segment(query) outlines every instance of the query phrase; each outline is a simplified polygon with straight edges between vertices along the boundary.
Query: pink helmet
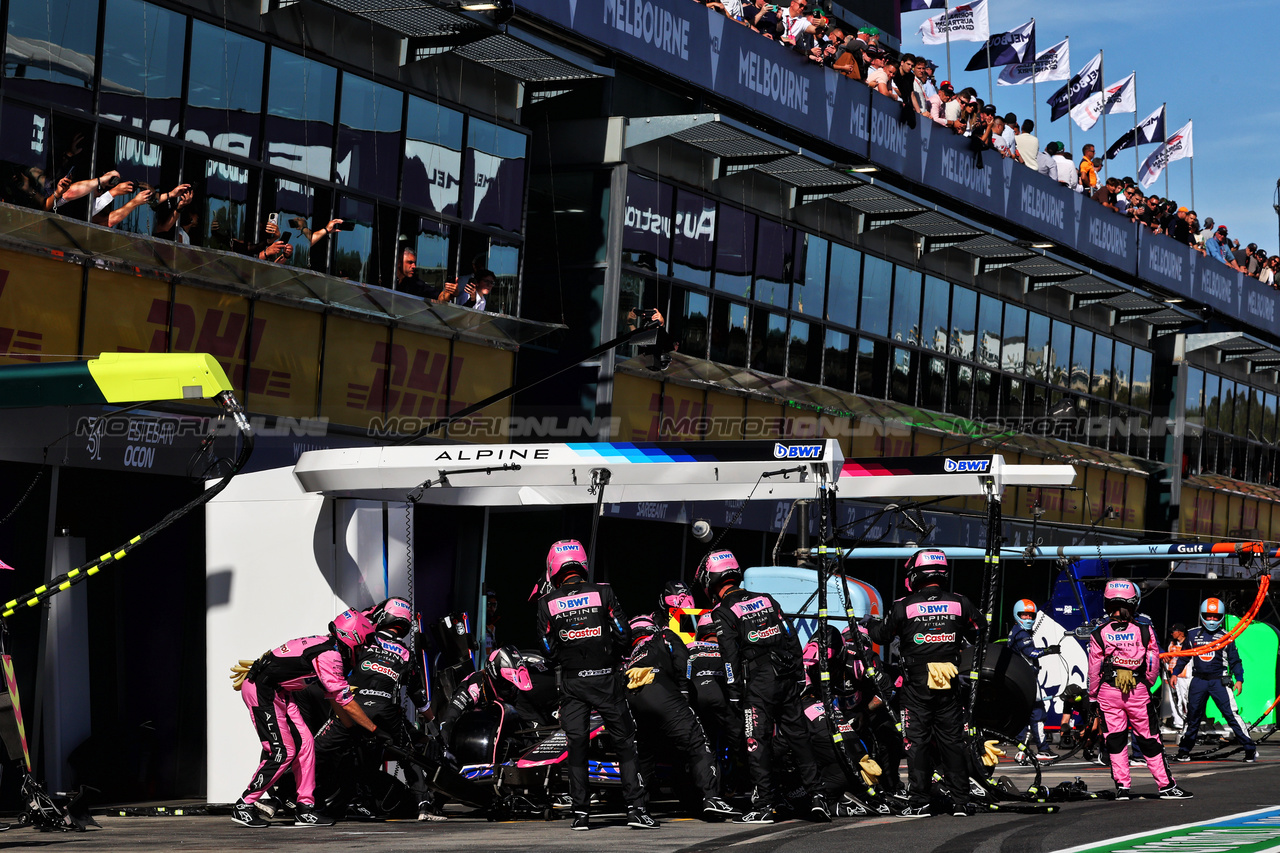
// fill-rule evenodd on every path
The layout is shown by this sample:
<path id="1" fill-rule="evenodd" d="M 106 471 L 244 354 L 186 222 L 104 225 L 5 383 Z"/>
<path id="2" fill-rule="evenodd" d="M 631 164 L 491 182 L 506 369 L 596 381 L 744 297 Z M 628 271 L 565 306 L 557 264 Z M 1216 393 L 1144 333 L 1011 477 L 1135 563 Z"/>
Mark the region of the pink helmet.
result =
<path id="1" fill-rule="evenodd" d="M 379 631 L 384 631 L 399 637 L 406 637 L 412 629 L 414 623 L 412 606 L 407 600 L 399 597 L 394 597 L 388 599 L 365 613 L 376 626 Z"/>
<path id="2" fill-rule="evenodd" d="M 908 592 L 917 591 L 932 583 L 940 583 L 946 580 L 949 574 L 949 566 L 946 555 L 941 549 L 921 549 L 911 556 L 905 563 L 906 574 L 905 585 Z"/>
<path id="3" fill-rule="evenodd" d="M 335 618 L 329 625 L 329 631 L 341 644 L 352 650 L 366 643 L 375 630 L 373 625 L 363 613 L 352 609 L 348 609 Z"/>
<path id="4" fill-rule="evenodd" d="M 668 581 L 664 586 L 660 601 L 660 607 L 664 609 L 673 608 L 680 608 L 689 609 L 695 607 L 694 599 L 690 588 L 682 581 Z"/>
<path id="5" fill-rule="evenodd" d="M 1117 607 L 1127 607 L 1131 613 L 1135 613 L 1141 597 L 1137 585 L 1126 579 L 1113 579 L 1107 582 L 1103 593 L 1104 609 L 1108 612 Z"/>
<path id="6" fill-rule="evenodd" d="M 632 618 L 629 622 L 632 637 L 632 641 L 635 642 L 645 637 L 654 635 L 659 633 L 660 629 L 652 617 L 648 615 L 640 615 Z"/>
<path id="7" fill-rule="evenodd" d="M 699 641 L 717 636 L 716 626 L 710 612 L 702 613 L 697 619 L 696 626 L 696 639 Z"/>
<path id="8" fill-rule="evenodd" d="M 725 584 L 731 582 L 740 582 L 744 576 L 733 553 L 727 550 L 711 552 L 701 563 L 696 574 L 696 580 L 709 595 Z"/>
<path id="9" fill-rule="evenodd" d="M 504 682 L 513 686 L 519 691 L 524 692 L 532 690 L 532 683 L 525 660 L 518 650 L 513 646 L 504 646 L 492 651 L 484 669 L 497 686 Z"/>

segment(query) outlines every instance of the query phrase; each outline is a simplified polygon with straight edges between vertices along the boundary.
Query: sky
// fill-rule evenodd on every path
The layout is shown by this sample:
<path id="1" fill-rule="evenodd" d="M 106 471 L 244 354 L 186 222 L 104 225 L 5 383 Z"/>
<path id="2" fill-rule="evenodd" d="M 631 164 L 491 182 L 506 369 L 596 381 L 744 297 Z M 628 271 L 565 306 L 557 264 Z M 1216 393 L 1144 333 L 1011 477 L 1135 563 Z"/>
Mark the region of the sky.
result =
<path id="1" fill-rule="evenodd" d="M 1243 244 L 1255 242 L 1271 254 L 1280 249 L 1275 195 L 1280 174 L 1280 0 L 1096 0 L 1090 3 L 1050 2 L 1046 0 L 988 0 L 991 33 L 1010 31 L 1035 17 L 1037 49 L 1041 51 L 1069 36 L 1072 72 L 1076 73 L 1100 50 L 1104 51 L 1104 81 L 1108 86 L 1137 71 L 1137 120 L 1142 120 L 1167 101 L 1166 131 L 1173 134 L 1189 120 L 1193 121 L 1194 171 L 1194 207 L 1202 223 L 1209 216 Z M 957 90 L 971 85 L 982 99 L 995 104 L 1001 115 L 1011 111 L 1021 120 L 1033 117 L 1032 85 L 995 86 L 994 100 L 988 98 L 987 72 L 962 70 L 982 42 L 951 42 L 951 80 Z M 1066 116 L 1050 124 L 1047 98 L 1066 81 L 1036 85 L 1039 104 L 1037 131 L 1042 146 L 1053 139 L 1072 143 L 1076 161 L 1085 142 L 1104 152 L 1101 121 L 1086 134 Z M 924 46 L 916 30 L 934 11 L 902 13 L 902 51 L 922 55 L 938 64 L 937 80 L 947 79 L 946 46 Z M 1183 159 L 1170 164 L 1168 197 L 1191 207 L 1191 160 Z M 1138 176 L 1132 148 L 1108 162 L 1110 177 Z M 1107 143 L 1133 127 L 1134 114 L 1107 115 Z M 1163 174 L 1147 191 L 1165 196 Z M 1139 149 L 1142 160 L 1158 146 L 1146 144 Z"/>

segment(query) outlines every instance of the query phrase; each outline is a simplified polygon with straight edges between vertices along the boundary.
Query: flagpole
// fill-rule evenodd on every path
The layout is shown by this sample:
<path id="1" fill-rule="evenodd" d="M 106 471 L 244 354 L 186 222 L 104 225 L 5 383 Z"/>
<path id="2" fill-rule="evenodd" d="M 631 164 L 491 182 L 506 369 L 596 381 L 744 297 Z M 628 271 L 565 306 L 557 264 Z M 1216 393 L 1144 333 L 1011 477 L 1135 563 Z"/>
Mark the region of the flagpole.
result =
<path id="1" fill-rule="evenodd" d="M 1191 188 L 1191 209 L 1195 211 L 1194 196 L 1194 154 L 1189 157 Z"/>
<path id="2" fill-rule="evenodd" d="M 1136 85 L 1136 73 L 1135 71 L 1134 82 L 1134 91 L 1135 101 L 1134 118 L 1133 145 L 1135 152 L 1135 180 L 1140 170 L 1140 164 L 1138 146 L 1139 148 L 1139 136 L 1137 132 L 1138 127 L 1137 116 L 1139 113 L 1137 106 Z"/>
<path id="3" fill-rule="evenodd" d="M 1034 129 L 1037 134 L 1041 132 L 1038 122 L 1038 99 L 1036 93 L 1036 82 L 1037 66 L 1033 57 L 1032 67 L 1033 71 L 1032 76 L 1033 108 L 1033 119 Z"/>
<path id="4" fill-rule="evenodd" d="M 992 70 L 991 66 L 990 47 L 990 34 L 987 40 L 985 49 L 987 62 L 989 89 L 988 105 L 993 104 L 994 99 L 993 92 Z"/>
<path id="5" fill-rule="evenodd" d="M 943 20 L 946 25 L 944 34 L 946 39 L 946 48 L 947 76 L 948 80 L 952 80 L 951 56 L 950 43 L 949 0 L 944 0 L 944 13 Z"/>
<path id="6" fill-rule="evenodd" d="M 1165 199 L 1167 200 L 1169 196 L 1169 173 L 1171 170 L 1171 162 L 1166 157 L 1166 164 L 1164 168 L 1166 188 Z M 1168 136 L 1167 129 L 1168 125 L 1167 120 L 1167 102 L 1162 106 L 1165 108 L 1166 122 L 1166 146 Z"/>
<path id="7" fill-rule="evenodd" d="M 1103 152 L 1105 153 L 1107 143 L 1106 120 L 1106 115 L 1109 109 L 1108 94 L 1105 84 L 1105 64 L 1104 51 L 1100 50 L 1099 54 L 1100 58 L 1099 72 L 1100 78 L 1103 82 L 1103 87 L 1102 122 Z M 1104 157 L 1104 175 L 1106 170 L 1105 155 Z M 1095 185 L 1098 178 L 1095 170 Z"/>

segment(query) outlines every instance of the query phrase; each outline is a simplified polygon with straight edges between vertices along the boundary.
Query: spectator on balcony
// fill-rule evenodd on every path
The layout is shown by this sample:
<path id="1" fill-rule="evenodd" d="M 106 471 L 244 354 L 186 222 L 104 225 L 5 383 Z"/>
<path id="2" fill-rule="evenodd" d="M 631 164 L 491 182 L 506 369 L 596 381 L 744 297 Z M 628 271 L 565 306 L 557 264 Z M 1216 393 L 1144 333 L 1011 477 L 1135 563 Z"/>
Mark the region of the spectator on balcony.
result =
<path id="1" fill-rule="evenodd" d="M 1006 126 L 1004 118 L 998 115 L 992 115 L 989 120 L 990 136 L 990 145 L 1004 157 L 1017 157 L 1015 148 L 1011 146 L 1005 133 Z"/>
<path id="2" fill-rule="evenodd" d="M 462 306 L 481 311 L 489 310 L 488 305 L 489 294 L 496 284 L 496 274 L 490 270 L 481 269 L 474 274 L 457 295 L 456 302 Z"/>
<path id="3" fill-rule="evenodd" d="M 1276 255 L 1267 258 L 1259 276 L 1259 281 L 1274 288 L 1277 288 L 1277 271 L 1280 266 L 1280 255 Z"/>
<path id="4" fill-rule="evenodd" d="M 1207 217 L 1204 223 L 1204 226 L 1197 235 L 1196 240 L 1204 248 L 1212 238 L 1215 232 L 1215 220 L 1211 217 Z"/>
<path id="5" fill-rule="evenodd" d="M 1219 226 L 1214 233 L 1212 238 L 1206 240 L 1205 244 L 1206 254 L 1211 258 L 1217 260 L 1233 269 L 1239 269 L 1233 255 L 1228 237 L 1228 228 L 1224 226 Z"/>
<path id="6" fill-rule="evenodd" d="M 1250 243 L 1246 248 L 1246 254 L 1248 261 L 1245 267 L 1247 274 L 1254 277 L 1258 277 L 1265 259 L 1265 253 L 1258 249 L 1256 243 Z"/>
<path id="7" fill-rule="evenodd" d="M 1082 158 L 1078 168 L 1079 180 L 1079 191 L 1091 196 L 1097 188 L 1098 180 L 1098 174 L 1094 164 L 1095 146 L 1091 144 L 1084 144 L 1082 151 Z"/>
<path id="8" fill-rule="evenodd" d="M 930 100 L 930 116 L 935 123 L 944 126 L 948 124 L 946 117 L 947 106 L 955 97 L 954 91 L 949 81 L 944 81 L 936 87 L 936 98 Z"/>
<path id="9" fill-rule="evenodd" d="M 1113 210 L 1116 210 L 1116 198 L 1120 190 L 1120 182 L 1114 178 L 1108 178 L 1100 189 L 1095 194 L 1093 198 L 1103 206 Z"/>
<path id="10" fill-rule="evenodd" d="M 898 99 L 911 110 L 903 112 L 909 126 L 915 126 L 914 117 L 916 113 L 915 106 L 916 99 L 915 92 L 916 80 L 914 72 L 917 58 L 911 54 L 905 54 L 900 57 L 897 72 L 894 81 Z"/>
<path id="11" fill-rule="evenodd" d="M 1002 134 L 1009 150 L 1013 152 L 1013 156 L 1017 156 L 1017 144 L 1016 140 L 1019 133 L 1019 129 L 1017 117 L 1015 113 L 1009 112 L 1004 115 L 1002 120 L 1004 127 Z"/>
<path id="12" fill-rule="evenodd" d="M 1053 157 L 1056 181 L 1074 191 L 1078 191 L 1079 183 L 1079 173 L 1072 161 L 1071 153 L 1060 149 Z"/>
<path id="13" fill-rule="evenodd" d="M 781 42 L 795 46 L 799 38 L 807 34 L 812 34 L 815 30 L 815 26 L 806 12 L 808 5 L 808 0 L 792 0 L 786 10 L 780 11 L 779 22 L 781 29 Z"/>
<path id="14" fill-rule="evenodd" d="M 1044 150 L 1037 155 L 1037 171 L 1041 174 L 1053 180 L 1057 180 L 1057 169 L 1053 158 L 1063 149 L 1062 142 L 1052 141 L 1045 146 Z"/>
<path id="15" fill-rule="evenodd" d="M 1039 141 L 1037 136 L 1033 133 L 1035 126 L 1031 119 L 1022 121 L 1021 132 L 1016 139 L 1016 147 L 1022 163 L 1029 168 L 1038 169 L 1037 161 L 1039 149 Z"/>
<path id="16" fill-rule="evenodd" d="M 1188 209 L 1184 207 L 1178 207 L 1172 219 L 1164 226 L 1166 234 L 1177 242 L 1190 245 L 1192 241 L 1191 232 L 1188 220 Z"/>
<path id="17" fill-rule="evenodd" d="M 884 52 L 877 48 L 866 51 L 870 64 L 870 69 L 865 78 L 867 85 L 886 97 L 894 97 L 892 76 L 896 69 L 888 61 Z"/>

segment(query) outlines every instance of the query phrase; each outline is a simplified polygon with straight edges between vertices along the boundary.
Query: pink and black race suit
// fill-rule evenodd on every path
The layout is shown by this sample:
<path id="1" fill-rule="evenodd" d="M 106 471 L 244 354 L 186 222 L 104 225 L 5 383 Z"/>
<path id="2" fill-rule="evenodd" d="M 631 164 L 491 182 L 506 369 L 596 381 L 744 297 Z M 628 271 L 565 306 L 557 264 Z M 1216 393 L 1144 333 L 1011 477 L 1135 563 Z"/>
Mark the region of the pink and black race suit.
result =
<path id="1" fill-rule="evenodd" d="M 803 681 L 801 646 L 777 601 L 768 594 L 748 591 L 740 588 L 731 590 L 718 602 L 712 613 L 725 670 L 730 697 L 739 698 L 748 670 L 770 658 L 777 674 L 785 679 L 794 676 L 797 681 Z"/>
<path id="2" fill-rule="evenodd" d="M 931 662 L 958 663 L 961 651 L 967 645 L 976 641 L 986 623 L 966 596 L 946 591 L 938 585 L 931 585 L 896 600 L 888 614 L 882 621 L 872 621 L 868 626 L 869 635 L 876 643 L 887 644 L 899 638 L 901 661 L 906 681 L 919 687 L 927 684 L 928 674 L 927 664 Z"/>
<path id="3" fill-rule="evenodd" d="M 1131 780 L 1128 749 L 1130 729 L 1148 768 L 1161 789 L 1175 784 L 1166 762 L 1155 709 L 1149 689 L 1159 673 L 1159 650 L 1154 631 L 1143 616 L 1130 621 L 1107 619 L 1094 630 L 1090 638 L 1088 688 L 1090 700 L 1098 704 L 1105 727 L 1105 748 L 1109 755 L 1113 779 L 1119 787 L 1129 788 Z M 1133 672 L 1138 685 L 1125 693 L 1116 686 L 1116 672 L 1123 669 Z"/>
<path id="4" fill-rule="evenodd" d="M 314 804 L 315 772 L 315 748 L 312 734 L 302 717 L 293 695 L 317 681 L 328 696 L 342 706 L 351 703 L 355 699 L 345 676 L 345 664 L 336 640 L 327 634 L 291 640 L 263 655 L 251 668 L 241 689 L 241 695 L 250 713 L 262 747 L 260 763 L 242 797 L 244 803 L 255 803 L 290 767 L 294 769 L 299 803 Z"/>
<path id="5" fill-rule="evenodd" d="M 610 585 L 597 583 L 576 583 L 561 587 L 542 597 L 538 603 L 538 632 L 549 655 L 561 668 L 563 678 L 594 677 L 614 674 L 619 660 L 629 652 L 630 632 L 627 617 L 617 602 Z"/>

